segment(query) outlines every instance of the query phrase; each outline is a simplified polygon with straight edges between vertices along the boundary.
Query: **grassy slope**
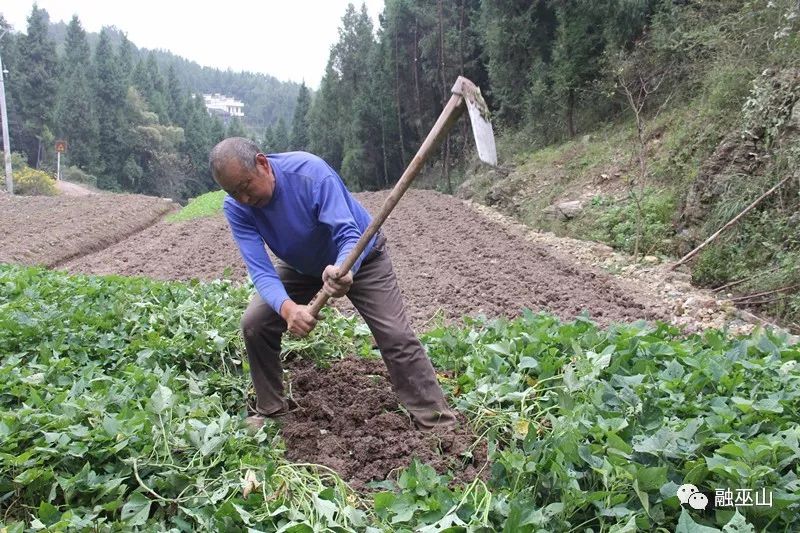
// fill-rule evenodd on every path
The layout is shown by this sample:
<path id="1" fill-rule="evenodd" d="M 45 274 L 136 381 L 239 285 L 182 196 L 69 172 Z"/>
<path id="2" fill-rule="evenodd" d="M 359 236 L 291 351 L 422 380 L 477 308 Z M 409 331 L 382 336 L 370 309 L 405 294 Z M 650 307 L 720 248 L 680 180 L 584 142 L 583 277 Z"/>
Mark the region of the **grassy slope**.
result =
<path id="1" fill-rule="evenodd" d="M 174 222 L 183 221 L 201 217 L 212 216 L 221 211 L 223 202 L 226 195 L 224 191 L 220 190 L 207 193 L 195 198 L 191 199 L 187 205 L 179 211 L 167 217 L 167 221 Z"/>
<path id="2" fill-rule="evenodd" d="M 709 48 L 695 57 L 688 53 L 680 84 L 660 88 L 645 119 L 647 146 L 647 173 L 641 253 L 678 257 L 716 230 L 788 172 L 795 171 L 800 160 L 800 137 L 793 128 L 800 126 L 800 116 L 775 102 L 794 102 L 800 95 L 800 87 L 789 82 L 777 90 L 774 78 L 762 75 L 767 66 L 790 79 L 800 66 L 800 40 L 795 19 L 783 16 L 790 2 L 752 2 L 718 15 L 719 2 L 695 2 L 670 38 L 695 43 L 692 49 Z M 637 146 L 632 112 L 628 110 L 619 121 L 580 135 L 574 140 L 535 151 L 523 132 L 500 139 L 498 150 L 513 169 L 503 180 L 480 174 L 467 184 L 477 200 L 500 208 L 527 224 L 562 235 L 605 242 L 621 250 L 633 252 L 636 232 L 636 210 L 629 194 L 638 178 Z M 783 268 L 738 286 L 739 294 L 751 294 L 797 283 L 800 272 L 792 266 L 800 263 L 800 244 L 796 230 L 799 221 L 792 217 L 800 207 L 796 185 L 787 187 L 699 255 L 692 268 L 695 283 L 712 287 L 758 274 L 775 264 Z M 723 139 L 740 140 L 745 131 L 777 131 L 771 140 L 763 133 L 754 156 L 765 162 L 750 174 L 726 160 L 716 176 L 700 175 L 701 166 L 710 159 Z M 689 240 L 679 233 L 682 205 L 699 178 L 722 189 Z M 791 291 L 755 309 L 781 319 L 787 326 L 800 328 L 800 293 Z M 548 205 L 569 200 L 582 200 L 586 208 L 572 220 L 555 220 L 542 212 Z M 796 29 L 787 38 L 774 37 L 787 24 Z"/>

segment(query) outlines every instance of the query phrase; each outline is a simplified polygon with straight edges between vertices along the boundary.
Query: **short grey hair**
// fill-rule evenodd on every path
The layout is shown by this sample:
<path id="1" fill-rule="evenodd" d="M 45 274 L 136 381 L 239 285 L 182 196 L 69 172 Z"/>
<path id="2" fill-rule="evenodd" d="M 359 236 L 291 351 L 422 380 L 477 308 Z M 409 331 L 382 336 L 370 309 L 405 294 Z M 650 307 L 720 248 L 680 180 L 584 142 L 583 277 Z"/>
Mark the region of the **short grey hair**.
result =
<path id="1" fill-rule="evenodd" d="M 236 161 L 244 168 L 250 171 L 255 171 L 256 167 L 255 157 L 261 151 L 257 144 L 249 139 L 241 137 L 230 137 L 219 142 L 211 151 L 209 157 L 209 164 L 213 178 L 217 181 L 221 171 L 225 166 L 231 162 Z"/>

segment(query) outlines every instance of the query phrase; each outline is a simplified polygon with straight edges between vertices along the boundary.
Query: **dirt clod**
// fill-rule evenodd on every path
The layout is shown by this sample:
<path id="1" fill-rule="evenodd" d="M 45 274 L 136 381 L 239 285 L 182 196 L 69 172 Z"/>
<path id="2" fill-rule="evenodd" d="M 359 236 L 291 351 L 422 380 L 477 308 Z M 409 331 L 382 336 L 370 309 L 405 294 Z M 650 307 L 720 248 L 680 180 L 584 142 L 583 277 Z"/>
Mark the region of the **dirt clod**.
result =
<path id="1" fill-rule="evenodd" d="M 477 440 L 464 419 L 460 418 L 458 427 L 426 432 L 416 430 L 408 416 L 402 411 L 389 381 L 388 373 L 382 361 L 350 357 L 322 370 L 307 361 L 292 362 L 288 367 L 291 375 L 293 397 L 301 408 L 282 419 L 282 434 L 286 442 L 287 457 L 293 461 L 321 464 L 335 470 L 356 489 L 362 489 L 371 481 L 395 479 L 399 470 L 410 465 L 414 457 L 431 466 L 440 474 L 450 471 L 454 473 L 455 482 L 471 482 L 479 473 L 488 474 L 486 444 Z"/>

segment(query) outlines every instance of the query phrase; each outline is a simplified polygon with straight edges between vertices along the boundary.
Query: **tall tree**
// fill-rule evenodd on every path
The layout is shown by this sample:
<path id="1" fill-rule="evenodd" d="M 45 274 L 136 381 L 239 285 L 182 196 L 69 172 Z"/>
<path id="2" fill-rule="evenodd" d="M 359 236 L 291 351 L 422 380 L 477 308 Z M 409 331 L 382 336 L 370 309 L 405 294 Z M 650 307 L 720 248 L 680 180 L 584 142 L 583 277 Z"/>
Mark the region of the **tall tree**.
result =
<path id="1" fill-rule="evenodd" d="M 29 165 L 38 167 L 44 155 L 44 141 L 52 137 L 51 129 L 57 86 L 57 61 L 55 45 L 48 35 L 49 18 L 46 11 L 34 5 L 28 20 L 27 33 L 20 44 L 18 65 L 22 67 L 15 74 L 20 77 L 17 101 L 22 122 L 22 146 L 27 154 Z"/>
<path id="2" fill-rule="evenodd" d="M 65 44 L 65 54 L 61 66 L 61 80 L 56 107 L 55 131 L 57 136 L 65 138 L 68 142 L 67 162 L 87 170 L 96 165 L 98 156 L 97 148 L 98 124 L 94 108 L 94 99 L 91 86 L 91 54 L 86 34 L 77 16 L 73 16 L 67 28 Z"/>
<path id="3" fill-rule="evenodd" d="M 100 34 L 94 57 L 95 76 L 94 74 L 96 107 L 99 129 L 98 147 L 100 154 L 96 172 L 98 176 L 98 186 L 113 189 L 120 187 L 130 190 L 131 178 L 122 172 L 129 155 L 124 104 L 127 94 L 127 85 L 119 65 L 119 59 L 112 46 L 106 28 Z"/>
<path id="4" fill-rule="evenodd" d="M 232 117 L 229 121 L 226 130 L 226 137 L 248 137 L 247 131 L 244 126 L 242 122 L 239 118 Z"/>
<path id="5" fill-rule="evenodd" d="M 481 30 L 491 88 L 488 94 L 493 101 L 503 122 L 513 126 L 520 125 L 526 117 L 525 108 L 528 92 L 532 83 L 536 82 L 536 65 L 547 65 L 551 62 L 554 37 L 558 23 L 552 0 L 484 0 L 481 4 Z"/>
<path id="6" fill-rule="evenodd" d="M 339 128 L 339 122 L 340 110 L 345 104 L 340 96 L 340 87 L 339 78 L 333 66 L 333 49 L 326 67 L 326 71 L 320 83 L 320 88 L 313 101 L 309 114 L 309 124 L 310 132 L 309 136 L 311 151 L 324 159 L 333 167 L 338 170 L 341 166 L 343 147 L 343 135 Z M 268 133 L 267 139 L 272 140 L 272 134 Z"/>
<path id="7" fill-rule="evenodd" d="M 571 138 L 576 134 L 575 111 L 579 91 L 585 89 L 591 81 L 597 78 L 602 65 L 602 57 L 606 43 L 603 33 L 603 28 L 607 13 L 607 1 L 579 0 L 563 0 L 557 3 L 557 15 L 559 23 L 554 48 L 554 74 L 555 88 L 564 103 L 567 133 Z"/>
<path id="8" fill-rule="evenodd" d="M 176 124 L 183 124 L 187 120 L 183 116 L 183 92 L 182 87 L 177 75 L 174 65 L 171 64 L 167 69 L 166 83 L 164 94 L 166 102 L 166 111 L 172 122 Z"/>
<path id="9" fill-rule="evenodd" d="M 289 144 L 289 149 L 305 151 L 309 149 L 309 136 L 308 115 L 311 103 L 311 97 L 308 89 L 303 81 L 299 89 L 292 122 L 291 138 Z"/>
<path id="10" fill-rule="evenodd" d="M 122 32 L 118 50 L 119 64 L 119 68 L 122 78 L 128 82 L 131 78 L 134 67 L 134 46 L 123 32 Z"/>
<path id="11" fill-rule="evenodd" d="M 283 118 L 281 117 L 269 132 L 266 141 L 268 148 L 265 148 L 270 152 L 286 152 L 289 148 L 289 131 Z"/>
<path id="12" fill-rule="evenodd" d="M 150 83 L 151 91 L 146 98 L 151 111 L 155 112 L 159 117 L 163 124 L 169 123 L 172 119 L 168 111 L 168 105 L 166 93 L 167 82 L 161 73 L 156 60 L 154 52 L 151 51 L 148 55 L 146 63 L 146 70 Z"/>
<path id="13" fill-rule="evenodd" d="M 213 123 L 207 112 L 202 97 L 189 95 L 187 99 L 184 112 L 189 117 L 184 127 L 185 135 L 185 142 L 183 146 L 183 150 L 191 166 L 192 174 L 196 177 L 197 181 L 191 192 L 195 194 L 202 193 L 212 189 L 214 185 L 208 166 L 208 154 L 211 148 L 218 140 L 213 137 L 212 127 Z M 220 122 L 215 116 L 215 121 Z M 224 138 L 224 128 L 222 134 Z"/>
<path id="14" fill-rule="evenodd" d="M 17 96 L 20 92 L 19 77 L 15 75 L 19 68 L 18 63 L 18 42 L 22 39 L 12 32 L 12 27 L 0 12 L 0 32 L 5 32 L 0 44 L 0 52 L 2 53 L 3 69 L 14 75 L 4 75 L 10 143 L 12 151 L 22 151 L 22 122 L 17 103 Z"/>

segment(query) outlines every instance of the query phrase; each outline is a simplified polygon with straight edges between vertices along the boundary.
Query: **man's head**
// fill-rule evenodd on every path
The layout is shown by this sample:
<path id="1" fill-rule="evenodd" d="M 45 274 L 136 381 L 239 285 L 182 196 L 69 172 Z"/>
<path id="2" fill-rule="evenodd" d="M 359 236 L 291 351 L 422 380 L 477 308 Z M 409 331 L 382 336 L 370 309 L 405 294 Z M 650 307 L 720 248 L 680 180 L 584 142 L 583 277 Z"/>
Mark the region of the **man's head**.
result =
<path id="1" fill-rule="evenodd" d="M 209 162 L 213 178 L 228 194 L 241 203 L 257 207 L 262 207 L 270 201 L 274 192 L 275 184 L 275 177 L 265 154 L 261 152 L 256 144 L 248 139 L 240 137 L 232 137 L 223 140 L 214 147 L 210 153 Z"/>

